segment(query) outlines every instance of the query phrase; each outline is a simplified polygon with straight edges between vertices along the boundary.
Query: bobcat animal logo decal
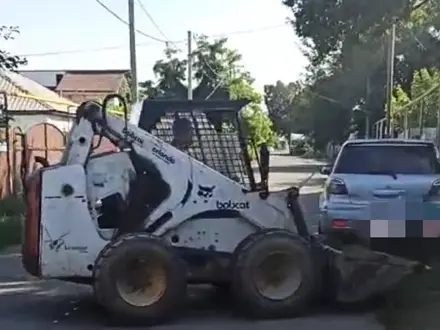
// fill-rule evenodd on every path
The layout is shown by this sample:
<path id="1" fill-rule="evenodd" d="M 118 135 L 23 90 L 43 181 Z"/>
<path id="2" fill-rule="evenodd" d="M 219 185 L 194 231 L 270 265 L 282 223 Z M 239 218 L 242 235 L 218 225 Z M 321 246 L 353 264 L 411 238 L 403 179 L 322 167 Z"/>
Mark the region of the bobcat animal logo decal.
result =
<path id="1" fill-rule="evenodd" d="M 206 186 L 198 185 L 198 191 L 197 195 L 205 199 L 205 202 L 213 196 L 213 192 L 215 188 L 215 184 L 214 186 Z"/>

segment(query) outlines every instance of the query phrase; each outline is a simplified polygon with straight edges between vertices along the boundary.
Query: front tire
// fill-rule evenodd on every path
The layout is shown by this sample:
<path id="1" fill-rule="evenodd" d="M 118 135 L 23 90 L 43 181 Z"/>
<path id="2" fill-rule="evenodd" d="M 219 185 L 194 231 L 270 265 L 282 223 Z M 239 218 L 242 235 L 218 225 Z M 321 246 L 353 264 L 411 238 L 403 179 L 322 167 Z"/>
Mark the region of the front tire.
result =
<path id="1" fill-rule="evenodd" d="M 305 311 L 315 294 L 316 284 L 316 278 L 314 262 L 310 248 L 302 238 L 285 230 L 268 231 L 263 235 L 256 235 L 239 251 L 234 270 L 232 286 L 236 301 L 242 312 L 251 317 L 264 318 L 275 318 L 295 316 Z"/>
<path id="2" fill-rule="evenodd" d="M 179 255 L 169 246 L 158 238 L 144 233 L 123 235 L 103 249 L 97 260 L 94 270 L 94 289 L 97 300 L 107 311 L 114 315 L 117 322 L 130 323 L 155 324 L 160 323 L 176 315 L 176 311 L 180 309 L 186 296 L 186 271 L 185 266 Z"/>

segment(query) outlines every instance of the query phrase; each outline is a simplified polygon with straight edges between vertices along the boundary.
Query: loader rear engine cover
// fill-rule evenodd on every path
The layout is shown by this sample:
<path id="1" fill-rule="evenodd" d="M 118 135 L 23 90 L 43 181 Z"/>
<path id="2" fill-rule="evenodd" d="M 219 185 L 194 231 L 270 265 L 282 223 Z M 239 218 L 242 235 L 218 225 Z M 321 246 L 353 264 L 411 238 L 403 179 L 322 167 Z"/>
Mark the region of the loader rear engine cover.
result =
<path id="1" fill-rule="evenodd" d="M 356 301 L 387 290 L 415 268 L 414 262 L 372 251 L 367 248 L 336 246 L 328 243 L 325 237 L 310 235 L 299 201 L 299 189 L 295 187 L 273 192 L 268 190 L 269 154 L 265 145 L 260 148 L 259 163 L 261 182 L 256 182 L 248 151 L 254 145 L 243 133 L 240 110 L 248 101 L 174 101 L 146 100 L 134 106 L 128 122 L 124 98 L 118 95 L 105 97 L 102 105 L 96 102 L 85 102 L 79 107 L 62 156 L 58 164 L 47 164 L 43 158 L 38 160 L 44 167 L 29 175 L 25 184 L 26 218 L 24 223 L 23 264 L 29 273 L 38 277 L 92 284 L 98 301 L 117 319 L 153 324 L 172 318 L 185 303 L 187 283 L 207 283 L 231 288 L 232 299 L 245 315 L 257 317 L 283 317 L 297 315 L 304 311 L 314 297 L 330 286 L 336 299 L 349 302 Z M 123 119 L 106 112 L 112 98 L 117 98 L 124 108 Z M 106 152 L 99 151 L 103 143 L 110 143 L 113 148 L 106 148 Z"/>

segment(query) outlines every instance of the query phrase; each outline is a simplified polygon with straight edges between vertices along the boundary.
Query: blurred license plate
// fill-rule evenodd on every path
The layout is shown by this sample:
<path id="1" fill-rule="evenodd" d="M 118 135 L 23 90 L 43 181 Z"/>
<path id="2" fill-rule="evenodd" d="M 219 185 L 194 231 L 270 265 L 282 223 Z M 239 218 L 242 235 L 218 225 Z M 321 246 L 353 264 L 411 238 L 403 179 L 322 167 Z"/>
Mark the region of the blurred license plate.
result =
<path id="1" fill-rule="evenodd" d="M 394 200 L 374 201 L 370 202 L 370 238 L 389 238 L 406 237 L 406 203 L 404 199 L 392 199 Z"/>

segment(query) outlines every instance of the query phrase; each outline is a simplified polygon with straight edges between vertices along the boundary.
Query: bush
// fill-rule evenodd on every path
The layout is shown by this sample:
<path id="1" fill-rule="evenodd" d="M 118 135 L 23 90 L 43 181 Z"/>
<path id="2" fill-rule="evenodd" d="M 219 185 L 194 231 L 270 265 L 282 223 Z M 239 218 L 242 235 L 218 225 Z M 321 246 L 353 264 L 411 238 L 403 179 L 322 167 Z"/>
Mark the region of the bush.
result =
<path id="1" fill-rule="evenodd" d="M 14 216 L 8 217 L 4 216 L 0 218 L 0 250 L 1 250 L 8 246 L 20 244 L 21 241 L 23 216 Z"/>
<path id="2" fill-rule="evenodd" d="M 24 214 L 25 207 L 23 199 L 19 197 L 8 197 L 0 201 L 0 217 L 5 216 L 10 217 Z"/>
<path id="3" fill-rule="evenodd" d="M 303 140 L 298 140 L 296 141 L 292 141 L 290 145 L 290 154 L 294 156 L 305 156 L 312 152 L 314 150 L 313 149 L 307 141 Z"/>
<path id="4" fill-rule="evenodd" d="M 22 231 L 22 226 L 24 214 L 24 208 L 25 210 L 23 199 L 14 197 L 10 197 L 0 200 L 0 250 L 10 245 L 20 244 Z"/>

